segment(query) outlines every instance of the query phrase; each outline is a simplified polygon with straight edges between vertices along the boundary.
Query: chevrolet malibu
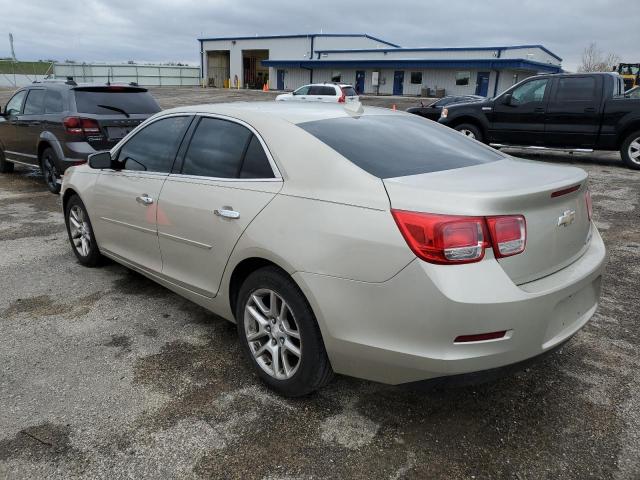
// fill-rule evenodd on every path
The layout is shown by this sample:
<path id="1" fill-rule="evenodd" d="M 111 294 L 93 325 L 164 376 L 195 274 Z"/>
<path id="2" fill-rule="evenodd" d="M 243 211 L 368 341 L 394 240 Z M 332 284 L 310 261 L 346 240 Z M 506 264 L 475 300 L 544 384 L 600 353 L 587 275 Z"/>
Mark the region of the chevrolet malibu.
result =
<path id="1" fill-rule="evenodd" d="M 92 154 L 88 165 L 71 167 L 63 182 L 64 212 L 71 246 L 80 264 L 97 267 L 103 256 L 127 266 L 230 321 L 235 322 L 244 354 L 261 379 L 282 395 L 304 395 L 327 384 L 334 372 L 392 384 L 456 378 L 504 370 L 556 349 L 587 324 L 597 308 L 606 249 L 593 222 L 586 172 L 577 168 L 524 161 L 500 153 L 443 126 L 411 114 L 354 106 L 261 102 L 195 106 L 163 111 L 139 126 L 110 151 Z"/>

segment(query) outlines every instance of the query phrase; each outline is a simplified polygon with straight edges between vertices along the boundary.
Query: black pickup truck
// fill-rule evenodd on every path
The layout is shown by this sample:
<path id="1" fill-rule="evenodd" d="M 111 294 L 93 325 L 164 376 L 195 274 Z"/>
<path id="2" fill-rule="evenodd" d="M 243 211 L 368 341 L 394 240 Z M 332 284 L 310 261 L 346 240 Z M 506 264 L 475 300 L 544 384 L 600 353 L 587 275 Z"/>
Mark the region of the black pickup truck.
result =
<path id="1" fill-rule="evenodd" d="M 530 77 L 508 89 L 497 97 L 483 102 L 459 104 L 443 108 L 439 122 L 483 142 L 499 148 L 508 146 L 529 147 L 540 149 L 555 149 L 586 152 L 596 150 L 619 150 L 623 160 L 629 168 L 640 170 L 640 100 L 624 96 L 624 84 L 622 78 L 615 73 L 588 73 L 584 74 L 559 74 Z"/>

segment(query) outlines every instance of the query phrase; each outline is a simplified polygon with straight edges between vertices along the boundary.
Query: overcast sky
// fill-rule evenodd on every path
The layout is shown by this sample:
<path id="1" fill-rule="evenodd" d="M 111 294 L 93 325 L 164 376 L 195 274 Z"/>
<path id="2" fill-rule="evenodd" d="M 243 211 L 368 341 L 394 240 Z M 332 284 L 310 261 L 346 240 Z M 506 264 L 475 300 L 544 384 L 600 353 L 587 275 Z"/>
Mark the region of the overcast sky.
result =
<path id="1" fill-rule="evenodd" d="M 16 55 L 21 60 L 46 59 L 88 61 L 183 61 L 199 63 L 197 37 L 313 33 L 367 33 L 406 47 L 473 46 L 509 45 L 531 43 L 542 44 L 563 58 L 565 69 L 574 70 L 579 63 L 582 51 L 592 40 L 604 51 L 617 53 L 626 62 L 640 62 L 640 0 L 628 0 L 361 0 L 312 2 L 291 0 L 0 0 L 0 57 L 10 56 L 8 33 L 13 32 Z"/>

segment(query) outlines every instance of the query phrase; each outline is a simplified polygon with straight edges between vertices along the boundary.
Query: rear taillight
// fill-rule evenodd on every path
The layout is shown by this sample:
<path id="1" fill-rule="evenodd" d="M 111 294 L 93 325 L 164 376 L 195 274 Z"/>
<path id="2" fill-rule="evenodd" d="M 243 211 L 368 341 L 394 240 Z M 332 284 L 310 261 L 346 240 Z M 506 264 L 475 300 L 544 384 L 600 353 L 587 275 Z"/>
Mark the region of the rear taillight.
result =
<path id="1" fill-rule="evenodd" d="M 523 252 L 526 244 L 526 222 L 522 215 L 510 216 L 482 217 L 443 215 L 397 210 L 392 210 L 392 214 L 402 234 L 411 250 L 420 258 L 428 262 L 438 264 L 460 264 L 476 262 L 483 259 L 486 247 L 492 247 L 497 258 L 515 255 Z"/>
<path id="2" fill-rule="evenodd" d="M 100 135 L 100 128 L 98 123 L 95 119 L 78 117 L 66 117 L 63 121 L 64 126 L 67 133 L 75 135 Z"/>
<path id="3" fill-rule="evenodd" d="M 398 210 L 392 210 L 393 216 L 402 234 L 413 252 L 420 258 L 431 263 L 442 264 L 457 264 L 475 262 L 483 259 L 485 247 L 489 246 L 486 225 L 483 217 L 467 217 L 431 214 Z"/>
<path id="4" fill-rule="evenodd" d="M 589 190 L 585 190 L 585 199 L 589 221 L 591 221 L 593 216 L 593 208 L 591 195 Z"/>
<path id="5" fill-rule="evenodd" d="M 487 217 L 487 222 L 491 236 L 495 257 L 500 258 L 515 255 L 523 252 L 526 244 L 526 222 L 523 216 L 519 215 L 513 216 L 503 216 Z"/>
<path id="6" fill-rule="evenodd" d="M 338 103 L 346 103 L 346 96 L 344 91 L 341 87 L 340 92 L 341 90 L 341 95 L 338 100 Z"/>

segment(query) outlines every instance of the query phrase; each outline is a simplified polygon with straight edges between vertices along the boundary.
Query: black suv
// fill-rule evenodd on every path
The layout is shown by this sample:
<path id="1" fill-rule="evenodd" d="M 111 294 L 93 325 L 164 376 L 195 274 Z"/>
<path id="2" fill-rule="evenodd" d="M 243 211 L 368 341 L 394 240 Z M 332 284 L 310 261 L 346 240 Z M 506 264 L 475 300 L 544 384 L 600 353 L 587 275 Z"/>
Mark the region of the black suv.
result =
<path id="1" fill-rule="evenodd" d="M 0 113 L 0 173 L 11 173 L 15 163 L 40 167 L 49 190 L 56 194 L 60 191 L 62 174 L 70 166 L 86 162 L 88 155 L 97 151 L 110 149 L 129 132 L 147 118 L 161 110 L 158 104 L 147 90 L 134 84 L 123 85 L 115 84 L 78 84 L 70 79 L 66 81 L 43 81 L 18 90 Z"/>

